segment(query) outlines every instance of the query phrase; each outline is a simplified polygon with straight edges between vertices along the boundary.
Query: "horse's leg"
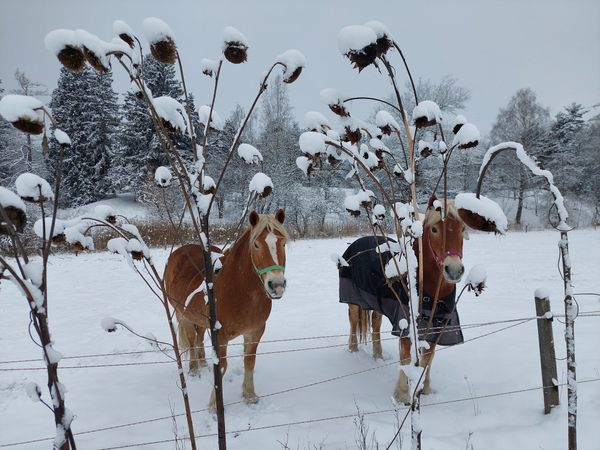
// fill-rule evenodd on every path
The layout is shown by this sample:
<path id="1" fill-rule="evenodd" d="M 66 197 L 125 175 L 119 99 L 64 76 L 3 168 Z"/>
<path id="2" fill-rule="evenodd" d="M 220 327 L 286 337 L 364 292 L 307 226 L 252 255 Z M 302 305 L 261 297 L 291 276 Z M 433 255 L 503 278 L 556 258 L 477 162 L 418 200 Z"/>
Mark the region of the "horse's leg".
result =
<path id="1" fill-rule="evenodd" d="M 358 351 L 358 345 L 357 332 L 359 321 L 360 311 L 360 307 L 356 305 L 350 304 L 348 306 L 348 315 L 350 324 L 349 347 L 349 352 L 354 352 Z"/>
<path id="2" fill-rule="evenodd" d="M 431 367 L 432 362 L 435 352 L 436 343 L 429 343 L 429 348 L 422 351 L 420 362 L 421 367 L 425 367 L 426 371 L 423 389 L 422 393 L 427 395 L 431 393 L 430 379 Z"/>
<path id="3" fill-rule="evenodd" d="M 197 353 L 196 352 L 199 367 L 206 367 L 207 365 L 206 361 L 205 356 L 204 342 L 205 328 L 199 325 L 195 325 L 196 337 L 195 341 L 195 345 Z"/>
<path id="4" fill-rule="evenodd" d="M 255 392 L 254 381 L 254 371 L 258 344 L 265 330 L 265 325 L 261 328 L 251 333 L 244 334 L 244 379 L 242 388 L 243 390 L 243 396 L 246 403 L 250 404 L 257 403 L 259 399 Z"/>
<path id="5" fill-rule="evenodd" d="M 194 324 L 183 318 L 179 318 L 179 338 L 180 350 L 182 353 L 186 352 L 189 363 L 189 369 L 188 371 L 190 375 L 196 375 L 198 372 L 198 349 L 196 343 L 196 330 Z"/>
<path id="6" fill-rule="evenodd" d="M 375 359 L 379 358 L 383 358 L 381 342 L 380 332 L 382 320 L 382 315 L 376 311 L 372 311 L 371 320 L 372 334 L 373 356 Z"/>
<path id="7" fill-rule="evenodd" d="M 404 371 L 401 368 L 394 392 L 394 400 L 399 403 L 410 404 L 411 400 L 409 393 L 409 387 L 408 378 Z M 410 352 L 411 348 L 411 342 L 410 338 L 400 338 L 400 357 L 401 365 L 406 365 L 410 364 L 411 360 Z"/>
<path id="8" fill-rule="evenodd" d="M 227 368 L 227 346 L 228 342 L 223 334 L 219 334 L 219 346 L 218 353 L 221 370 L 221 375 L 223 379 Z M 208 407 L 211 412 L 216 412 L 216 394 L 214 388 L 213 388 Z M 214 364 L 213 369 L 214 371 Z"/>

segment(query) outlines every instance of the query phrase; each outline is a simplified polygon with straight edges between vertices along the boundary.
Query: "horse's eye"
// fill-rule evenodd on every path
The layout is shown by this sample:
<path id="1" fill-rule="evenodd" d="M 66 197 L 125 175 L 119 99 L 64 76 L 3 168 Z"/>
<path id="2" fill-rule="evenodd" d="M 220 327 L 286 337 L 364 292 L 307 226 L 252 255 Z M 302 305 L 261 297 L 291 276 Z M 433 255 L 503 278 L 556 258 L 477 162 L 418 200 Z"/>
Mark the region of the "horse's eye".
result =
<path id="1" fill-rule="evenodd" d="M 258 243 L 254 242 L 254 246 L 257 250 L 259 247 Z"/>
<path id="2" fill-rule="evenodd" d="M 438 232 L 437 227 L 433 226 L 435 227 L 432 227 L 432 233 L 436 234 Z"/>

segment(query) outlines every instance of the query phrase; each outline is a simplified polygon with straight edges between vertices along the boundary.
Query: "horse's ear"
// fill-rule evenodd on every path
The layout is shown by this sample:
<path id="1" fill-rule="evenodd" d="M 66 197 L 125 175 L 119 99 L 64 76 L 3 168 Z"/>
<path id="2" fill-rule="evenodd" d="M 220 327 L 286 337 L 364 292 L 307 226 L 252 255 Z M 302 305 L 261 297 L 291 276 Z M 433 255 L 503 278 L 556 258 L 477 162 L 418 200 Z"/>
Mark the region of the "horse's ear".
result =
<path id="1" fill-rule="evenodd" d="M 256 211 L 252 211 L 249 216 L 249 224 L 253 227 L 258 223 L 259 217 L 258 213 Z"/>
<path id="2" fill-rule="evenodd" d="M 280 208 L 276 211 L 275 216 L 275 218 L 282 224 L 284 223 L 285 217 L 285 213 L 284 209 Z"/>

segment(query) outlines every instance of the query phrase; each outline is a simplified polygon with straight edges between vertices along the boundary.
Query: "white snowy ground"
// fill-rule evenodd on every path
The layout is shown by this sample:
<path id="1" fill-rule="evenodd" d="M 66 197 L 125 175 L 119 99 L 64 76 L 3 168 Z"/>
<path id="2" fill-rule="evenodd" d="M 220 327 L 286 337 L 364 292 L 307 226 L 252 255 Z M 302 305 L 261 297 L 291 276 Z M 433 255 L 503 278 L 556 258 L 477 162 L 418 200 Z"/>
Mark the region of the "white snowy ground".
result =
<path id="1" fill-rule="evenodd" d="M 237 403 L 241 398 L 242 360 L 232 356 L 225 380 L 225 403 L 236 403 L 226 408 L 229 449 L 281 449 L 286 441 L 289 449 L 356 449 L 355 404 L 365 413 L 393 409 L 390 398 L 398 372 L 396 339 L 384 341 L 385 361 L 374 361 L 367 346 L 354 355 L 345 350 L 346 336 L 323 339 L 261 344 L 259 352 L 334 345 L 339 347 L 265 355 L 257 357 L 256 388 L 260 396 L 383 365 L 381 368 L 281 394 L 263 397 L 255 407 Z M 536 321 L 438 352 L 432 374 L 435 392 L 423 400 L 423 449 L 463 449 L 486 450 L 566 448 L 566 389 L 561 387 L 561 406 L 545 417 L 541 390 L 478 399 L 474 397 L 541 386 Z M 123 331 L 108 335 L 99 324 L 106 315 L 120 318 L 141 333 L 151 332 L 165 341 L 168 335 L 161 307 L 129 267 L 117 256 L 106 253 L 52 257 L 50 314 L 55 347 L 67 357 L 88 354 L 148 350 L 150 345 Z M 160 352 L 134 355 L 62 359 L 60 376 L 68 390 L 67 405 L 77 415 L 73 425 L 74 433 L 164 416 L 182 410 L 176 382 L 176 369 L 173 363 L 108 367 L 76 368 L 80 366 L 167 360 Z M 466 293 L 458 306 L 464 324 L 534 316 L 533 292 L 542 285 L 550 290 L 553 312 L 562 314 L 562 282 L 557 272 L 558 232 L 511 233 L 506 238 L 473 233 L 464 250 L 466 269 L 479 262 L 487 266 L 489 287 L 479 299 Z M 274 303 L 264 340 L 345 334 L 348 328 L 346 307 L 337 302 L 337 273 L 329 254 L 341 253 L 352 238 L 300 241 L 288 245 L 288 289 L 283 299 Z M 43 407 L 28 400 L 24 387 L 31 380 L 44 387 L 44 371 L 5 370 L 41 366 L 40 362 L 0 364 L 0 448 L 9 443 L 54 436 L 52 415 Z M 0 285 L 0 361 L 40 358 L 40 352 L 27 335 L 28 318 L 24 301 L 10 284 Z M 76 436 L 79 449 L 109 448 L 130 444 L 130 448 L 175 449 L 174 443 L 140 444 L 174 438 L 171 417 L 165 420 Z M 570 243 L 576 292 L 600 292 L 600 231 L 572 231 Z M 600 379 L 600 317 L 580 317 L 576 323 L 578 379 Z M 579 449 L 600 449 L 600 381 L 579 384 Z M 392 411 L 365 416 L 365 422 L 380 444 L 386 446 L 395 432 L 396 416 Z M 204 409 L 208 400 L 211 376 L 207 370 L 189 382 L 193 409 Z M 194 414 L 197 435 L 216 433 L 216 420 L 205 411 Z M 464 329 L 466 341 L 511 324 Z M 581 311 L 600 311 L 599 298 L 578 296 Z M 564 357 L 563 325 L 554 320 L 557 357 Z M 269 426 L 346 415 L 341 419 L 262 429 Z M 198 439 L 201 450 L 217 448 L 215 436 Z M 51 448 L 50 441 L 8 447 L 18 449 Z M 565 361 L 558 361 L 559 382 L 565 382 Z M 407 423 L 402 434 L 405 448 L 410 448 Z M 157 261 L 163 263 L 165 251 L 155 251 Z M 230 355 L 240 354 L 240 346 L 230 347 Z M 177 422 L 182 431 L 185 421 L 180 417 Z"/>

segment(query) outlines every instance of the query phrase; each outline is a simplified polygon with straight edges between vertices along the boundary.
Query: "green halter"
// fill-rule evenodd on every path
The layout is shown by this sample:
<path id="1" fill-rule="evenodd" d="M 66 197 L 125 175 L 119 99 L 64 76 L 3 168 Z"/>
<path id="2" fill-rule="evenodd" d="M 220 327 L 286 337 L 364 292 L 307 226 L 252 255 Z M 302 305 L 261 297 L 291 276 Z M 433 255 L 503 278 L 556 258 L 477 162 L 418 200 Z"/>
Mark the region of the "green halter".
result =
<path id="1" fill-rule="evenodd" d="M 260 276 L 265 273 L 276 270 L 281 270 L 279 271 L 285 272 L 285 267 L 281 265 L 274 265 L 266 267 L 262 269 L 258 269 L 255 264 L 254 267 L 258 275 Z"/>

